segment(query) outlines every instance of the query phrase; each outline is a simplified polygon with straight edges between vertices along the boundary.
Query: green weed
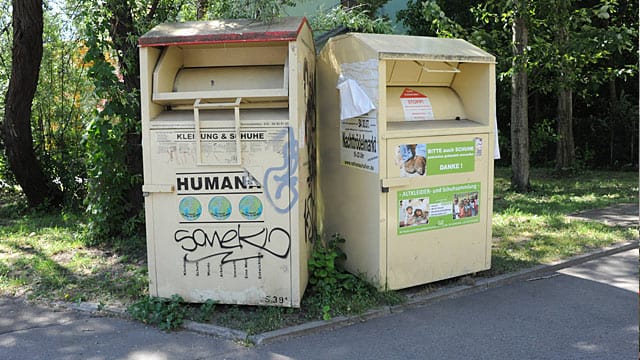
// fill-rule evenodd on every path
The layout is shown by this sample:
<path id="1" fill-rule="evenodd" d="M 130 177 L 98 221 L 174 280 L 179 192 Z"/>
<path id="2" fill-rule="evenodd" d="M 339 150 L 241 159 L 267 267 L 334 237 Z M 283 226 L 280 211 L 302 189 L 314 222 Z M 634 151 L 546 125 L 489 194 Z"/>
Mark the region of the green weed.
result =
<path id="1" fill-rule="evenodd" d="M 148 296 L 130 305 L 127 310 L 130 315 L 135 319 L 145 323 L 158 326 L 159 328 L 167 331 L 174 330 L 182 326 L 187 313 L 187 308 L 181 304 L 185 301 L 179 295 L 174 295 L 169 299 Z"/>
<path id="2" fill-rule="evenodd" d="M 316 242 L 309 263 L 309 283 L 308 294 L 302 305 L 307 307 L 308 315 L 313 317 L 320 316 L 323 320 L 328 320 L 337 315 L 358 314 L 378 306 L 390 304 L 396 304 L 402 301 L 401 295 L 395 296 L 393 292 L 381 292 L 366 281 L 347 272 L 340 268 L 339 263 L 347 258 L 339 246 L 346 241 L 338 234 L 334 234 L 330 240 Z"/>
<path id="3" fill-rule="evenodd" d="M 213 300 L 209 299 L 208 300 L 200 305 L 195 315 L 194 316 L 194 320 L 198 321 L 199 322 L 208 322 L 210 319 L 215 309 L 217 302 Z"/>

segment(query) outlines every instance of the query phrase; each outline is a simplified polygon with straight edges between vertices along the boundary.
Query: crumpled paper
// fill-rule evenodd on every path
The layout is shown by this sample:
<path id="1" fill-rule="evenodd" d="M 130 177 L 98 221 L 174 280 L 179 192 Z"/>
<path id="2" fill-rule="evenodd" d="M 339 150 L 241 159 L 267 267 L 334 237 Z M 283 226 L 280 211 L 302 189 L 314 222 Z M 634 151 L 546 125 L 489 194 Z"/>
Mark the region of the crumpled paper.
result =
<path id="1" fill-rule="evenodd" d="M 344 76 L 340 75 L 337 86 L 340 96 L 340 106 L 341 114 L 340 119 L 343 120 L 363 115 L 376 108 L 375 106 L 365 92 L 355 80 L 346 78 Z"/>

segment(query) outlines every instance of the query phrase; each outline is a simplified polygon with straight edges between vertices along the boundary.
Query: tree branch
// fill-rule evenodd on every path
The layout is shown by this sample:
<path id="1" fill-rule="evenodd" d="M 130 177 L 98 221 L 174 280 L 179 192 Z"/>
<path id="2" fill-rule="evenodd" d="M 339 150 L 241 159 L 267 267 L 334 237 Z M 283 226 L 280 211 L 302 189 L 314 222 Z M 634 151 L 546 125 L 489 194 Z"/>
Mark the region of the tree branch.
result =
<path id="1" fill-rule="evenodd" d="M 150 9 L 146 16 L 146 18 L 147 22 L 151 22 L 153 19 L 157 10 L 158 4 L 159 4 L 159 0 L 154 0 Z"/>

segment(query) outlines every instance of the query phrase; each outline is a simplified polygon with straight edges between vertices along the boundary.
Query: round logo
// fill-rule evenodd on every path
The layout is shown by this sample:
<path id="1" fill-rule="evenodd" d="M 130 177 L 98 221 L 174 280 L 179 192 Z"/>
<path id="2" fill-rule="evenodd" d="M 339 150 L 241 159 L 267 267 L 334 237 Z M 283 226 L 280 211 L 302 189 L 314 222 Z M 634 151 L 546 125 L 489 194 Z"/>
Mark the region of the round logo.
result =
<path id="1" fill-rule="evenodd" d="M 250 220 L 254 220 L 260 217 L 262 213 L 263 209 L 263 205 L 259 198 L 255 196 L 251 195 L 247 195 L 242 198 L 239 203 L 239 211 L 246 219 Z"/>
<path id="2" fill-rule="evenodd" d="M 217 220 L 224 220 L 228 219 L 232 211 L 232 207 L 230 201 L 226 197 L 222 196 L 215 196 L 209 201 L 208 208 L 209 213 Z"/>
<path id="3" fill-rule="evenodd" d="M 194 197 L 185 197 L 180 201 L 179 206 L 179 211 L 182 217 L 187 220 L 192 221 L 197 219 L 201 216 L 202 212 L 202 207 L 200 201 Z"/>

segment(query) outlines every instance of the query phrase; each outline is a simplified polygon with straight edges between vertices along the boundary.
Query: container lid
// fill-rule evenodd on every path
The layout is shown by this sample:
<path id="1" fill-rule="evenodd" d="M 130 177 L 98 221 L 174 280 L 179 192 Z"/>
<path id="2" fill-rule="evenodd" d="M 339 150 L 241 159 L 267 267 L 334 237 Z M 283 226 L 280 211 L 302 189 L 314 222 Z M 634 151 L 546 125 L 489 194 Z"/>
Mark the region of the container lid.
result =
<path id="1" fill-rule="evenodd" d="M 275 19 L 270 23 L 266 23 L 252 19 L 230 19 L 206 21 L 196 21 L 177 23 L 165 23 L 158 25 L 139 38 L 138 42 L 141 47 L 156 46 L 179 45 L 207 44 L 233 42 L 256 42 L 279 41 L 295 41 L 301 29 L 307 21 L 305 17 L 284 17 Z"/>
<path id="2" fill-rule="evenodd" d="M 403 60 L 401 59 L 448 61 L 467 61 L 495 63 L 495 57 L 481 49 L 466 41 L 461 39 L 440 38 L 430 37 L 397 35 L 354 33 L 350 33 L 338 37 L 347 37 L 351 36 L 358 40 L 377 53 L 379 59 L 388 59 Z"/>

